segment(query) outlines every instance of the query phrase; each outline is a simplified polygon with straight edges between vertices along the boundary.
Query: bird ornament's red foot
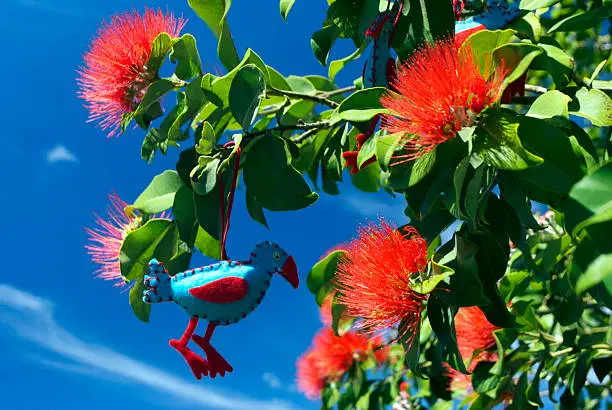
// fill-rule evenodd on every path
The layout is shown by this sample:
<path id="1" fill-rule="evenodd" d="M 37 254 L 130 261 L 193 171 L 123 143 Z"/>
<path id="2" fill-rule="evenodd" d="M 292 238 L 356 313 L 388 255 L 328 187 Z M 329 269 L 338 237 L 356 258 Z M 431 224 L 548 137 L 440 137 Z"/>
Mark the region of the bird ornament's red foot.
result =
<path id="1" fill-rule="evenodd" d="M 192 338 L 193 341 L 200 346 L 205 353 L 208 360 L 208 363 L 210 375 L 211 378 L 215 378 L 218 373 L 221 377 L 225 377 L 226 372 L 232 372 L 233 370 L 232 366 L 224 359 L 210 343 L 210 340 L 205 337 L 202 337 L 198 335 L 193 335 Z M 209 325 L 210 330 L 211 325 Z M 210 333 L 212 334 L 212 330 Z M 207 334 L 208 336 L 208 329 Z"/>
<path id="2" fill-rule="evenodd" d="M 191 369 L 196 379 L 200 380 L 202 376 L 208 376 L 209 372 L 209 365 L 207 361 L 195 353 L 179 340 L 174 339 L 169 341 L 169 345 L 179 352 L 183 357 Z"/>

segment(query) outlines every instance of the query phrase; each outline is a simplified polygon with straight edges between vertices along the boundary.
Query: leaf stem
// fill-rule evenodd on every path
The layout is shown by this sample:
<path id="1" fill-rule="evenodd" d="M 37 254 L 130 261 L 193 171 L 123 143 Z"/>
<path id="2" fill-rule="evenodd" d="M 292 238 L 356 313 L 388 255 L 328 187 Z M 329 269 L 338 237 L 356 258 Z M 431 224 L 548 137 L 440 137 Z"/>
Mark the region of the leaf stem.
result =
<path id="1" fill-rule="evenodd" d="M 269 87 L 266 89 L 269 95 L 283 96 L 305 100 L 308 100 L 316 102 L 320 104 L 325 105 L 331 108 L 335 108 L 340 105 L 336 102 L 331 100 L 325 96 L 309 94 L 292 91 L 284 90 L 280 90 L 273 87 Z"/>
<path id="2" fill-rule="evenodd" d="M 550 352 L 549 355 L 554 358 L 557 357 L 561 356 L 567 353 L 571 353 L 573 351 L 573 347 L 569 347 L 567 348 L 553 352 Z"/>

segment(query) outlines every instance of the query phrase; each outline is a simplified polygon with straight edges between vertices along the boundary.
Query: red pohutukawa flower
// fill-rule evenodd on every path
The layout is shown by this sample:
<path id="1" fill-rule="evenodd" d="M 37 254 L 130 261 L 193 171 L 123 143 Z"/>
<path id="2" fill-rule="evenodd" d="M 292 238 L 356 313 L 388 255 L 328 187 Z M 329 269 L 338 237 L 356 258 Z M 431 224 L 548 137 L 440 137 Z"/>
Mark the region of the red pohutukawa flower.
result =
<path id="1" fill-rule="evenodd" d="M 483 361 L 496 361 L 498 357 L 497 353 L 488 351 L 495 345 L 495 339 L 492 333 L 499 328 L 488 321 L 480 308 L 475 307 L 468 307 L 460 308 L 455 316 L 455 325 L 458 348 L 463 359 L 471 360 L 468 366 L 469 372 L 473 371 L 477 364 Z M 445 363 L 444 364 L 447 376 L 451 378 L 451 385 L 448 387 L 452 390 L 461 389 L 471 390 L 471 377 L 455 370 Z"/>
<path id="2" fill-rule="evenodd" d="M 297 360 L 297 386 L 310 399 L 318 399 L 322 390 L 328 383 L 339 380 L 351 367 L 356 362 L 362 362 L 372 355 L 378 363 L 384 362 L 388 355 L 388 348 L 381 348 L 383 341 L 382 336 L 370 339 L 357 332 L 351 331 L 347 332 L 341 336 L 335 336 L 331 328 L 323 328 L 314 336 L 312 347 Z"/>
<path id="3" fill-rule="evenodd" d="M 469 45 L 461 48 L 451 39 L 426 45 L 411 56 L 401 67 L 391 84 L 399 93 L 387 92 L 381 99 L 381 104 L 393 114 L 384 116 L 382 127 L 391 133 L 400 133 L 407 154 L 397 157 L 404 159 L 394 164 L 412 160 L 432 150 L 438 145 L 454 138 L 462 127 L 469 126 L 484 109 L 498 102 L 503 92 L 502 85 L 507 70 L 500 68 L 495 70 L 489 75 L 482 75 L 473 57 Z M 487 70 L 491 71 L 492 64 L 488 64 Z"/>
<path id="4" fill-rule="evenodd" d="M 501 328 L 492 324 L 488 321 L 480 308 L 475 307 L 468 307 L 460 308 L 455 317 L 455 325 L 458 347 L 463 359 L 472 359 L 475 352 L 482 353 L 491 348 L 496 344 L 493 332 Z"/>
<path id="5" fill-rule="evenodd" d="M 401 336 L 408 336 L 409 343 L 419 324 L 426 295 L 415 292 L 411 286 L 411 279 L 424 270 L 427 264 L 426 242 L 414 228 L 408 228 L 402 233 L 381 219 L 379 225 L 371 224 L 358 229 L 358 237 L 347 246 L 347 255 L 341 258 L 337 271 L 336 279 L 340 292 L 339 299 L 347 308 L 348 314 L 361 319 L 356 323 L 356 327 L 370 334 L 382 332 L 395 326 L 402 322 Z"/>
<path id="6" fill-rule="evenodd" d="M 110 205 L 108 208 L 108 218 L 104 219 L 95 214 L 95 219 L 98 226 L 92 229 L 86 228 L 90 243 L 86 245 L 86 249 L 91 257 L 93 262 L 99 265 L 95 272 L 97 278 L 101 278 L 107 280 L 116 281 L 115 286 L 122 286 L 126 285 L 126 280 L 121 274 L 119 257 L 122 245 L 127 235 L 142 225 L 142 217 L 133 213 L 126 213 L 125 208 L 129 205 L 115 194 L 109 195 Z M 167 215 L 163 214 L 161 218 L 167 218 Z"/>
<path id="7" fill-rule="evenodd" d="M 172 37 L 177 37 L 186 21 L 181 18 L 176 18 L 171 14 L 165 14 L 159 10 L 147 10 L 141 14 L 135 12 L 116 15 L 102 25 L 84 57 L 84 66 L 79 69 L 78 83 L 80 88 L 78 96 L 86 101 L 86 106 L 90 112 L 88 121 L 98 121 L 102 130 L 109 130 L 108 136 L 112 137 L 117 133 L 124 113 L 132 112 L 141 100 L 148 86 L 157 77 L 157 72 L 150 70 L 146 65 L 151 55 L 153 40 L 161 33 L 166 32 Z"/>
<path id="8" fill-rule="evenodd" d="M 300 357 L 296 363 L 297 373 L 297 387 L 308 399 L 315 400 L 319 399 L 321 392 L 324 388 L 327 382 L 327 371 L 324 367 L 320 359 L 315 351 L 309 350 Z"/>

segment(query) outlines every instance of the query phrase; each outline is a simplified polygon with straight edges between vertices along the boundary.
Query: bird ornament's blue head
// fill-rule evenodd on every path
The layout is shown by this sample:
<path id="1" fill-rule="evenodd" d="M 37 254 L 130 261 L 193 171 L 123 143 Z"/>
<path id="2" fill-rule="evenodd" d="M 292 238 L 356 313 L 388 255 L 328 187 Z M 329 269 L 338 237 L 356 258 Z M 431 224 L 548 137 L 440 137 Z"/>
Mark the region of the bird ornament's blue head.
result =
<path id="1" fill-rule="evenodd" d="M 253 266 L 264 268 L 269 272 L 278 273 L 284 278 L 296 289 L 299 285 L 299 279 L 297 270 L 297 266 L 292 256 L 288 255 L 279 245 L 268 241 L 264 241 L 256 245 L 251 254 L 251 262 Z"/>

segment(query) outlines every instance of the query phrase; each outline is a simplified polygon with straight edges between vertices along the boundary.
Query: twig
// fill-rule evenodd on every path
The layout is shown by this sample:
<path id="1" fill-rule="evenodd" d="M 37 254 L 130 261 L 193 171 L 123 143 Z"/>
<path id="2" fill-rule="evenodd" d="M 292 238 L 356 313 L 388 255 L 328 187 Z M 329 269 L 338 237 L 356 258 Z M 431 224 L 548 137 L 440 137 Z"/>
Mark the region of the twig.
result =
<path id="1" fill-rule="evenodd" d="M 338 103 L 324 96 L 303 93 L 292 91 L 284 90 L 280 90 L 272 87 L 268 87 L 267 91 L 270 95 L 283 96 L 305 100 L 310 100 L 329 107 L 334 108 L 338 107 Z"/>
<path id="2" fill-rule="evenodd" d="M 329 128 L 332 124 L 328 121 L 318 121 L 320 122 L 304 123 L 300 123 L 292 125 L 278 125 L 278 126 L 251 133 L 246 133 L 243 137 L 243 142 L 254 138 L 258 136 L 273 132 L 279 132 L 291 130 L 313 130 L 317 131 L 323 129 Z"/>
<path id="3" fill-rule="evenodd" d="M 547 88 L 535 85 L 527 84 L 525 86 L 525 90 L 528 91 L 540 94 L 543 94 L 547 92 L 548 90 Z"/>
<path id="4" fill-rule="evenodd" d="M 276 113 L 284 108 L 284 105 L 277 105 L 279 106 L 274 106 L 268 109 L 262 111 L 258 113 L 258 115 L 265 116 Z"/>
<path id="5" fill-rule="evenodd" d="M 323 92 L 318 95 L 328 97 L 334 96 L 339 94 L 343 94 L 347 92 L 351 92 L 356 90 L 357 89 L 355 85 L 351 85 L 353 86 L 349 86 L 342 88 L 326 92 Z"/>
<path id="6" fill-rule="evenodd" d="M 298 144 L 304 141 L 309 138 L 320 130 L 320 128 L 315 128 L 308 130 L 290 139 L 295 143 Z"/>

